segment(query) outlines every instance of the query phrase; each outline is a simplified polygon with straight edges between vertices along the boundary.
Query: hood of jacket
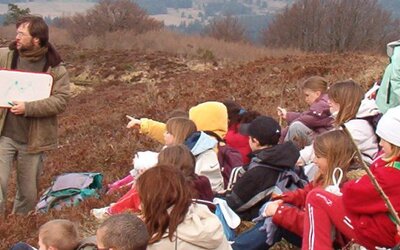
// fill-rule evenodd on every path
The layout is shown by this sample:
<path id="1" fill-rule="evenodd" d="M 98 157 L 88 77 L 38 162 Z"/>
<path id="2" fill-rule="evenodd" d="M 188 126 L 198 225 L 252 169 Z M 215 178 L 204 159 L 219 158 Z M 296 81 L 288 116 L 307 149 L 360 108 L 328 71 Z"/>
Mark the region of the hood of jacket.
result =
<path id="1" fill-rule="evenodd" d="M 215 133 L 222 139 L 224 138 L 227 132 L 228 128 L 228 118 L 227 109 L 225 105 L 219 102 L 209 101 L 210 102 L 205 102 L 197 105 L 193 107 L 189 110 L 189 117 L 196 125 L 198 131 L 211 131 Z"/>
<path id="2" fill-rule="evenodd" d="M 210 212 L 207 206 L 200 204 L 192 204 L 189 208 L 189 210 L 183 222 L 178 226 L 177 231 L 177 237 L 182 240 L 198 247 L 206 249 L 215 249 L 219 247 L 224 241 L 226 241 L 222 226 L 217 216 Z"/>
<path id="3" fill-rule="evenodd" d="M 380 112 L 377 105 L 376 104 L 375 100 L 371 99 L 363 99 L 361 103 L 358 111 L 356 115 L 356 118 L 363 118 L 367 117 L 374 116 L 380 113 Z"/>
<path id="4" fill-rule="evenodd" d="M 289 141 L 282 144 L 278 144 L 274 146 L 256 151 L 252 152 L 255 157 L 253 157 L 249 166 L 249 169 L 256 165 L 259 163 L 264 164 L 270 166 L 281 168 L 289 168 L 294 167 L 300 155 L 299 150 L 292 142 Z"/>
<path id="5" fill-rule="evenodd" d="M 400 44 L 400 40 L 396 40 L 398 41 L 394 41 L 387 44 L 387 54 L 390 59 L 393 56 L 395 47 L 399 46 Z"/>
<path id="6" fill-rule="evenodd" d="M 197 156 L 202 153 L 206 151 L 214 148 L 217 144 L 218 143 L 216 139 L 210 136 L 203 132 L 199 131 L 198 131 L 189 136 L 186 140 L 184 144 L 189 148 L 194 156 Z"/>

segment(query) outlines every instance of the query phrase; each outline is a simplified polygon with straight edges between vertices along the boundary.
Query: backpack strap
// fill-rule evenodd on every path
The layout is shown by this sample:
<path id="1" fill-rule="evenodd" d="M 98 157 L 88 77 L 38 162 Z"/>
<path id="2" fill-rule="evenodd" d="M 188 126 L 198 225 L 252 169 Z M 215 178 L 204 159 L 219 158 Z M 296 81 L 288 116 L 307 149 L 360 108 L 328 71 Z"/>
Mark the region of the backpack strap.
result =
<path id="1" fill-rule="evenodd" d="M 242 212 L 247 210 L 264 199 L 268 196 L 272 194 L 273 190 L 275 189 L 275 185 L 274 185 L 259 193 L 253 197 L 247 202 L 241 206 L 235 211 L 240 212 Z M 234 193 L 231 195 L 235 195 Z"/>
<path id="2" fill-rule="evenodd" d="M 243 167 L 236 167 L 232 169 L 228 184 L 226 190 L 230 191 L 239 178 L 239 177 L 245 173 L 245 171 Z"/>

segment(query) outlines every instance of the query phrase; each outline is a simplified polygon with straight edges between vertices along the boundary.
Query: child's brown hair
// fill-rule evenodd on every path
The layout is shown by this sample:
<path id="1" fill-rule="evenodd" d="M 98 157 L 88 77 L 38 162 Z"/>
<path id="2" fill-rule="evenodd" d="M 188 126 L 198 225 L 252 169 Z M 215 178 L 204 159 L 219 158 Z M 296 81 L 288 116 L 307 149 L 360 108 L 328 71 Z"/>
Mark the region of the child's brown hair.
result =
<path id="1" fill-rule="evenodd" d="M 158 164 L 163 165 L 171 165 L 182 171 L 186 179 L 191 180 L 195 179 L 195 158 L 188 148 L 182 144 L 177 145 L 169 146 L 161 151 L 158 156 Z"/>
<path id="2" fill-rule="evenodd" d="M 176 117 L 169 119 L 166 124 L 166 131 L 174 136 L 175 142 L 175 144 L 181 144 L 186 140 L 188 136 L 197 131 L 197 129 L 195 123 L 191 120 L 187 118 L 183 117 Z"/>
<path id="3" fill-rule="evenodd" d="M 108 248 L 112 248 L 116 250 L 144 250 L 147 248 L 149 237 L 146 226 L 142 220 L 135 215 L 128 213 L 123 214 L 113 215 L 103 222 L 98 230 L 97 235 L 97 242 L 101 241 L 102 245 Z"/>
<path id="4" fill-rule="evenodd" d="M 361 102 L 364 96 L 364 91 L 361 86 L 352 80 L 337 82 L 330 87 L 328 91 L 328 95 L 329 99 L 340 105 L 339 111 L 335 120 L 336 126 L 339 126 L 350 120 L 355 118 L 361 104 Z"/>
<path id="5" fill-rule="evenodd" d="M 315 179 L 317 183 L 324 187 L 328 186 L 333 184 L 333 180 L 332 176 L 335 168 L 341 168 L 343 171 L 343 177 L 342 182 L 346 181 L 346 174 L 352 166 L 353 166 L 359 161 L 356 157 L 356 148 L 354 147 L 350 137 L 342 130 L 333 130 L 319 135 L 315 138 L 313 146 L 316 157 L 322 157 L 327 159 L 328 168 L 326 173 L 318 173 Z"/>
<path id="6" fill-rule="evenodd" d="M 79 243 L 79 235 L 78 230 L 75 224 L 68 220 L 62 219 L 55 219 L 57 220 L 52 220 L 42 225 L 39 229 L 39 237 L 42 243 L 47 247 L 51 246 L 60 250 L 73 250 L 78 247 Z"/>
<path id="7" fill-rule="evenodd" d="M 149 244 L 152 244 L 162 239 L 166 232 L 170 241 L 176 240 L 176 231 L 178 226 L 184 219 L 191 203 L 192 203 L 192 196 L 189 189 L 187 187 L 187 183 L 181 171 L 170 165 L 158 165 L 147 170 L 137 179 L 136 186 L 141 200 L 142 208 L 142 212 L 150 237 Z M 167 210 L 172 207 L 172 210 Z"/>
<path id="8" fill-rule="evenodd" d="M 327 80 L 325 78 L 318 76 L 312 76 L 305 80 L 302 84 L 302 89 L 308 89 L 312 91 L 320 91 L 322 95 L 323 94 L 327 92 L 329 84 Z"/>

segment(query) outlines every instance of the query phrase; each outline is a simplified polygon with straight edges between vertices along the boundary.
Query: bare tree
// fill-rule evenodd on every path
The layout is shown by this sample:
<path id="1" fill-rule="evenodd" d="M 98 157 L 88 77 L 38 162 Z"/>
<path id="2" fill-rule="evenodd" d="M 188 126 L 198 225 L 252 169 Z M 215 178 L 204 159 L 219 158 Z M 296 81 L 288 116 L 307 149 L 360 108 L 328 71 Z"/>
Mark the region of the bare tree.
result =
<path id="1" fill-rule="evenodd" d="M 77 14 L 71 18 L 65 18 L 64 20 L 60 20 L 59 23 L 65 26 L 75 40 L 79 40 L 88 35 L 94 35 L 101 36 L 109 32 L 113 32 L 123 30 L 128 30 L 140 33 L 150 30 L 163 28 L 163 23 L 149 17 L 146 12 L 135 3 L 128 0 L 102 0 L 91 9 L 90 9 L 84 14 Z"/>
<path id="2" fill-rule="evenodd" d="M 228 15 L 222 18 L 215 18 L 211 20 L 209 25 L 205 29 L 205 34 L 215 38 L 221 40 L 232 42 L 245 41 L 245 29 L 243 25 L 239 22 L 238 18 Z"/>
<path id="3" fill-rule="evenodd" d="M 382 9 L 376 0 L 300 0 L 280 13 L 263 33 L 265 45 L 274 46 L 293 47 L 308 51 L 339 51 L 375 49 L 390 40 L 396 28 L 394 24 L 399 22 L 392 19 L 390 13 Z"/>

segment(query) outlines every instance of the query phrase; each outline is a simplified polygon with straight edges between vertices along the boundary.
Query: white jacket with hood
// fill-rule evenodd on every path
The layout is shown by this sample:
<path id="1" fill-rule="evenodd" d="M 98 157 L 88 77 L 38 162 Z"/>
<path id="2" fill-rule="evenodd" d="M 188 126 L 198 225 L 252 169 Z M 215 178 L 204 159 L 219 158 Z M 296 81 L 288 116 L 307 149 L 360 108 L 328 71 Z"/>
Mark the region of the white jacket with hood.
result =
<path id="1" fill-rule="evenodd" d="M 203 132 L 195 132 L 184 142 L 190 149 L 192 153 L 196 159 L 195 174 L 206 176 L 210 181 L 213 192 L 218 192 L 223 190 L 223 178 L 221 172 L 217 154 L 214 149 L 218 143 L 216 139 L 210 136 Z"/>
<path id="2" fill-rule="evenodd" d="M 376 115 L 380 112 L 379 111 L 374 100 L 368 99 L 363 99 L 360 106 L 355 118 L 350 120 L 344 124 L 349 131 L 357 145 L 362 155 L 363 159 L 367 164 L 371 164 L 373 159 L 375 158 L 378 152 L 378 142 L 377 137 L 373 128 L 367 120 L 363 119 L 364 118 Z M 306 147 L 300 151 L 300 158 L 303 162 L 307 164 L 312 162 L 314 158 L 314 151 L 312 145 Z"/>
<path id="3" fill-rule="evenodd" d="M 232 249 L 225 236 L 223 230 L 223 228 L 217 216 L 210 212 L 207 206 L 199 204 L 192 204 L 189 208 L 189 210 L 185 217 L 184 221 L 178 225 L 176 233 L 177 237 L 172 241 L 168 238 L 168 233 L 164 234 L 161 240 L 148 246 L 147 250 L 175 250 L 173 249 L 182 250 L 198 250 L 203 249 L 228 250 Z"/>

